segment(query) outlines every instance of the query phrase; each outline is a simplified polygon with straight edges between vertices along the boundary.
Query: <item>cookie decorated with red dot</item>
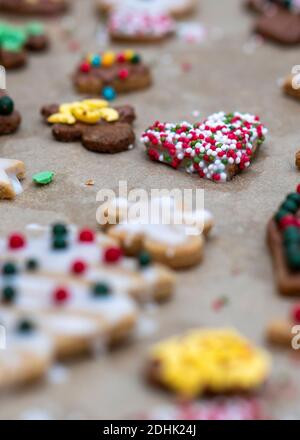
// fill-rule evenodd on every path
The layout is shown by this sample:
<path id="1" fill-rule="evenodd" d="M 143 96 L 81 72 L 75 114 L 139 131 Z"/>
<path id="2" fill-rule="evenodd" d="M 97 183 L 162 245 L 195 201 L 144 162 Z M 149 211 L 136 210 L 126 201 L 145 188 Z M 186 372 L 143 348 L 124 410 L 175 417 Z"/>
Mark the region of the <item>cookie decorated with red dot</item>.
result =
<path id="1" fill-rule="evenodd" d="M 110 51 L 101 53 L 90 53 L 83 58 L 77 68 L 73 76 L 74 86 L 79 93 L 101 96 L 105 99 L 110 100 L 114 99 L 117 93 L 125 93 L 148 88 L 152 82 L 152 78 L 150 69 L 142 60 L 141 55 L 131 50 L 127 50 L 118 53 Z"/>
<path id="2" fill-rule="evenodd" d="M 8 329 L 9 350 L 0 352 L 0 387 L 28 382 L 43 375 L 51 366 L 55 359 L 62 359 L 90 353 L 98 347 L 109 347 L 128 339 L 136 329 L 139 312 L 138 303 L 166 300 L 172 295 L 175 280 L 171 271 L 152 262 L 151 258 L 142 254 L 135 259 L 124 257 L 123 252 L 114 240 L 89 228 L 80 229 L 74 226 L 58 223 L 49 228 L 31 224 L 26 234 L 15 232 L 0 240 L 0 323 Z M 13 355 L 18 362 L 10 374 L 7 369 Z M 44 336 L 45 346 L 35 347 L 35 341 L 42 340 Z"/>
<path id="3" fill-rule="evenodd" d="M 202 178 L 223 183 L 230 180 L 236 175 L 250 166 L 255 154 L 264 141 L 267 130 L 258 117 L 250 114 L 243 114 L 238 112 L 227 114 L 221 112 L 212 115 L 202 122 L 194 124 L 183 122 L 178 124 L 157 122 L 144 132 L 141 139 L 145 146 L 150 159 L 170 166 L 176 169 L 182 168 L 190 174 L 197 174 Z"/>
<path id="4" fill-rule="evenodd" d="M 300 221 L 299 217 L 300 207 L 300 186 L 298 186 L 295 192 L 290 192 L 282 203 L 273 217 L 268 224 L 267 233 L 268 244 L 272 255 L 274 267 L 274 272 L 279 291 L 286 296 L 300 296 L 300 290 Z"/>
<path id="5" fill-rule="evenodd" d="M 173 197 L 154 197 L 150 203 L 133 203 L 123 198 L 118 198 L 111 201 L 98 211 L 100 223 L 108 229 L 108 235 L 118 242 L 126 255 L 143 255 L 143 260 L 146 265 L 149 257 L 155 261 L 166 265 L 174 269 L 185 269 L 199 264 L 203 258 L 205 243 L 205 238 L 213 227 L 214 221 L 211 213 L 203 209 L 190 209 L 190 207 L 183 208 Z M 139 219 L 130 216 L 130 212 L 142 212 L 146 215 Z M 159 214 L 165 211 L 170 216 L 169 221 L 165 223 Z"/>
<path id="6" fill-rule="evenodd" d="M 37 227 L 34 231 L 25 234 L 13 232 L 5 239 L 0 240 L 0 248 L 1 252 L 0 263 L 5 261 L 9 264 L 2 266 L 2 272 L 8 275 L 16 274 L 21 271 L 35 275 L 46 274 L 53 274 L 60 278 L 66 278 L 66 286 L 68 278 L 83 282 L 92 290 L 96 284 L 106 284 L 108 289 L 112 294 L 120 289 L 125 293 L 141 301 L 167 299 L 172 295 L 174 279 L 171 271 L 153 262 L 150 256 L 143 253 L 138 254 L 136 260 L 125 257 L 122 249 L 114 239 L 87 228 L 79 229 L 73 226 L 61 224 L 57 224 L 50 228 Z"/>

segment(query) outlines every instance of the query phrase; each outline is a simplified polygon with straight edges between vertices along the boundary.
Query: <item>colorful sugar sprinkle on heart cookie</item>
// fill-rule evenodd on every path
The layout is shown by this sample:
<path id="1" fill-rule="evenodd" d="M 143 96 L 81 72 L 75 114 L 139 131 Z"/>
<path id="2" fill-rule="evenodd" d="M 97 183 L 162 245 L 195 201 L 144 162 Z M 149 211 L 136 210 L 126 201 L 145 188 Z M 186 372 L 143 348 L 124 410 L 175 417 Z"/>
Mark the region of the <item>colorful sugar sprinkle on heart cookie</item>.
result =
<path id="1" fill-rule="evenodd" d="M 250 166 L 253 157 L 260 145 L 264 142 L 267 130 L 261 122 L 258 116 L 254 116 L 250 114 L 242 114 L 238 112 L 227 114 L 221 112 L 212 115 L 202 122 L 192 124 L 185 122 L 178 124 L 157 122 L 144 132 L 141 139 L 146 146 L 148 155 L 151 159 L 171 166 L 176 169 L 183 167 L 189 173 L 197 173 L 200 177 L 219 182 L 225 182 L 233 178 L 237 174 Z"/>

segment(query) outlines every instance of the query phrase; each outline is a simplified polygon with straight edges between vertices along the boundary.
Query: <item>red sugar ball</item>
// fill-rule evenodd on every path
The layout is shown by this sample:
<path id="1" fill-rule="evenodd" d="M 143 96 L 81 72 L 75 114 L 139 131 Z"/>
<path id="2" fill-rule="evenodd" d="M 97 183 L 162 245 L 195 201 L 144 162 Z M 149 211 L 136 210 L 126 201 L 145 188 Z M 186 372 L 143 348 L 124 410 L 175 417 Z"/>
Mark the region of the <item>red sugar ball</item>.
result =
<path id="1" fill-rule="evenodd" d="M 293 307 L 292 312 L 292 316 L 293 322 L 298 323 L 300 324 L 300 304 L 297 304 L 297 305 Z"/>
<path id="2" fill-rule="evenodd" d="M 122 80 L 124 80 L 128 78 L 129 74 L 129 73 L 128 69 L 121 69 L 119 72 L 119 78 Z"/>
<path id="3" fill-rule="evenodd" d="M 24 236 L 21 234 L 13 234 L 9 237 L 8 244 L 9 248 L 12 249 L 20 249 L 24 247 L 26 242 Z"/>
<path id="4" fill-rule="evenodd" d="M 104 254 L 104 259 L 106 263 L 116 263 L 122 258 L 123 254 L 122 250 L 120 248 L 113 247 L 106 249 L 106 250 Z"/>
<path id="5" fill-rule="evenodd" d="M 94 242 L 95 238 L 95 236 L 94 231 L 93 231 L 90 229 L 84 229 L 80 231 L 79 236 L 79 241 L 82 242 L 89 243 Z"/>
<path id="6" fill-rule="evenodd" d="M 80 66 L 80 71 L 83 73 L 89 73 L 91 69 L 91 68 L 90 64 L 87 61 L 83 62 Z"/>
<path id="7" fill-rule="evenodd" d="M 64 288 L 59 288 L 54 292 L 53 297 L 55 302 L 58 303 L 63 303 L 67 301 L 70 297 L 70 294 L 68 290 Z"/>
<path id="8" fill-rule="evenodd" d="M 84 261 L 78 260 L 72 264 L 72 270 L 73 274 L 77 274 L 78 275 L 83 274 L 86 270 L 87 267 Z"/>

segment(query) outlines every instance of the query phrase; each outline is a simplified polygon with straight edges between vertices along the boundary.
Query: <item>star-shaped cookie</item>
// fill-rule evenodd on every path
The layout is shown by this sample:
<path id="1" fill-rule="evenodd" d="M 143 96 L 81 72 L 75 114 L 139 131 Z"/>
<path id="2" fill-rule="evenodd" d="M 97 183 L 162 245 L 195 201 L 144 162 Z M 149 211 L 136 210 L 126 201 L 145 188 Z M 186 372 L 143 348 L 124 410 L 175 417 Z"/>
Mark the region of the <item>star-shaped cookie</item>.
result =
<path id="1" fill-rule="evenodd" d="M 18 160 L 8 159 L 4 159 L 0 158 L 0 199 L 13 199 L 23 191 L 20 181 L 25 178 L 25 167 L 24 163 Z"/>

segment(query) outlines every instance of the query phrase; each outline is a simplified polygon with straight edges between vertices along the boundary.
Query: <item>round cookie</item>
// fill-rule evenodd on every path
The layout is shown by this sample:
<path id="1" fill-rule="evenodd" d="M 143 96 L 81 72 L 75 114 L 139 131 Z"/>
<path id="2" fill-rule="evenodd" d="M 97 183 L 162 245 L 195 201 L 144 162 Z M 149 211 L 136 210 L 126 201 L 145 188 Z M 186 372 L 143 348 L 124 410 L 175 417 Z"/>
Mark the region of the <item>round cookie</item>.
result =
<path id="1" fill-rule="evenodd" d="M 114 94 L 119 93 L 126 93 L 147 88 L 152 84 L 152 77 L 149 67 L 144 64 L 139 54 L 131 50 L 126 50 L 120 53 L 112 52 L 106 52 L 99 54 L 95 53 L 86 55 L 81 61 L 77 67 L 73 76 L 73 82 L 74 86 L 78 92 L 88 95 L 95 95 L 99 96 L 102 93 L 105 99 L 105 89 L 110 88 Z"/>

